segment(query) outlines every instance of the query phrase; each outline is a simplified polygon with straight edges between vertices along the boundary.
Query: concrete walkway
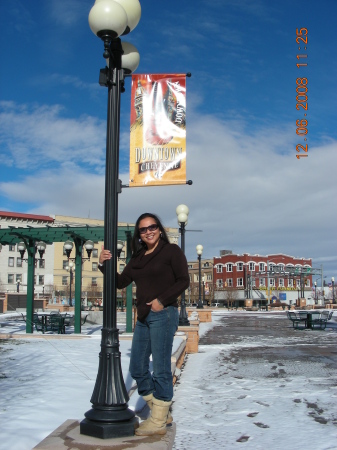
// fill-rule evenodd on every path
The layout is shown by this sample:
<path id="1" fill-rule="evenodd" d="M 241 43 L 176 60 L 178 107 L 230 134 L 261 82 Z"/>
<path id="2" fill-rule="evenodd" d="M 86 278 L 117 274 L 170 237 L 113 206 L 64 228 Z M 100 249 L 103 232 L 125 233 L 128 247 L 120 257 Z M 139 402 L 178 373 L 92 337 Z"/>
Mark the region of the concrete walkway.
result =
<path id="1" fill-rule="evenodd" d="M 325 330 L 294 330 L 285 312 L 257 312 L 233 311 L 218 316 L 216 325 L 200 338 L 198 355 L 189 355 L 179 383 L 175 389 L 173 415 L 176 425 L 175 450 L 189 449 L 202 450 L 206 448 L 232 450 L 242 445 L 246 450 L 269 449 L 277 450 L 305 448 L 312 450 L 335 449 L 337 433 L 337 407 L 336 400 L 337 360 L 336 341 L 337 323 L 334 319 Z M 197 428 L 190 425 L 197 424 Z"/>

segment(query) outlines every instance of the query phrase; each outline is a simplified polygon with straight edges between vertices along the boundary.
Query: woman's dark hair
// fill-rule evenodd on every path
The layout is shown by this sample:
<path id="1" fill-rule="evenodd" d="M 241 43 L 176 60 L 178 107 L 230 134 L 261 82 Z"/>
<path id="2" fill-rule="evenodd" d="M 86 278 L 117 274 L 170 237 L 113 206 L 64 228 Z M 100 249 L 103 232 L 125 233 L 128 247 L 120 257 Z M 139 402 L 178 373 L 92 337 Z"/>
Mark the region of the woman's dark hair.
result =
<path id="1" fill-rule="evenodd" d="M 161 239 L 167 242 L 169 242 L 169 240 L 166 232 L 159 218 L 155 215 L 151 213 L 144 213 L 137 219 L 133 236 L 131 244 L 132 253 L 132 257 L 135 257 L 142 249 L 146 248 L 146 244 L 141 240 L 141 236 L 139 232 L 139 225 L 140 221 L 144 219 L 149 217 L 153 219 L 155 219 L 154 220 L 158 226 L 161 234 Z"/>

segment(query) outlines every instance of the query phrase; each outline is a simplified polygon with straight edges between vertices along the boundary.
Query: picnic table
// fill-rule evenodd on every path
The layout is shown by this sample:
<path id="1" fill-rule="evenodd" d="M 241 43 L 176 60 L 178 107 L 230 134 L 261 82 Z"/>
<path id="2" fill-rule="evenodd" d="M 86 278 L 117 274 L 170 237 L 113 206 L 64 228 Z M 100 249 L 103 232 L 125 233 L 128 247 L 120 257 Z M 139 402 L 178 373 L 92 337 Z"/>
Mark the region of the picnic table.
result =
<path id="1" fill-rule="evenodd" d="M 288 319 L 292 321 L 294 329 L 318 329 L 325 330 L 328 321 L 332 319 L 333 311 L 329 311 L 325 310 L 321 311 L 313 310 L 311 311 L 287 311 L 287 315 Z"/>
<path id="2" fill-rule="evenodd" d="M 47 331 L 57 332 L 59 334 L 65 334 L 65 329 L 70 326 L 74 326 L 75 317 L 73 314 L 65 313 L 61 313 L 58 311 L 51 311 L 47 312 L 34 312 L 33 317 L 33 323 L 35 327 L 36 331 L 41 331 L 43 334 Z M 82 318 L 81 325 L 85 323 L 89 314 L 86 314 L 84 318 Z M 24 314 L 21 313 L 23 319 L 26 323 L 26 318 Z"/>
<path id="3" fill-rule="evenodd" d="M 45 312 L 41 313 L 33 313 L 33 321 L 35 325 L 36 330 L 44 333 L 47 331 L 57 332 L 59 334 L 65 334 L 65 317 L 58 313 L 50 313 Z"/>

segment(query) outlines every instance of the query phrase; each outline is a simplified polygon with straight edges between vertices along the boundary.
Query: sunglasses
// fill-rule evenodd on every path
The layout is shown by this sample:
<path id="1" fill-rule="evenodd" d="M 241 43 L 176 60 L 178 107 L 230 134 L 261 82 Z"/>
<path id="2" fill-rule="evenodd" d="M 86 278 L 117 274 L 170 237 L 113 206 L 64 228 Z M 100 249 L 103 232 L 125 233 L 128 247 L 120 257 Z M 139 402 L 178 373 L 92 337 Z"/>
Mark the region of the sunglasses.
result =
<path id="1" fill-rule="evenodd" d="M 139 232 L 140 234 L 144 234 L 148 231 L 152 232 L 158 229 L 158 224 L 152 224 L 147 227 L 143 227 L 139 228 Z"/>

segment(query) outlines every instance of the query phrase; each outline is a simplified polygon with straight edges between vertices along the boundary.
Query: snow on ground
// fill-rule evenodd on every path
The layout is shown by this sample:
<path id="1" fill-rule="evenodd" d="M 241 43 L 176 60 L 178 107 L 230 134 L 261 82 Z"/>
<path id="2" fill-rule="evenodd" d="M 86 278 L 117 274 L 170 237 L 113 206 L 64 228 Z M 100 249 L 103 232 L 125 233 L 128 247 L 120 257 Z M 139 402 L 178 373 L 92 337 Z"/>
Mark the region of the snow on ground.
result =
<path id="1" fill-rule="evenodd" d="M 189 355 L 181 377 L 175 388 L 173 415 L 177 428 L 174 450 L 232 449 L 241 448 L 247 449 L 276 450 L 305 448 L 309 450 L 337 449 L 337 375 L 335 369 L 322 370 L 321 362 L 299 360 L 295 347 L 300 345 L 299 336 L 310 340 L 314 335 L 296 335 L 292 340 L 270 336 L 247 338 L 233 344 L 209 345 L 199 345 L 199 353 Z M 319 335 L 322 350 L 335 341 L 337 328 Z M 292 352 L 294 359 L 282 362 L 282 352 Z M 271 320 L 278 317 L 272 314 L 265 314 L 261 317 Z M 270 353 L 276 354 L 276 362 L 271 362 Z M 313 333 L 310 329 L 303 333 Z"/>
<path id="2" fill-rule="evenodd" d="M 284 367 L 281 359 L 273 364 L 264 355 L 263 348 L 276 346 L 280 349 L 299 342 L 279 338 L 275 340 L 272 335 L 250 339 L 246 338 L 232 344 L 210 345 L 200 345 L 198 354 L 189 354 L 175 391 L 173 415 L 177 428 L 174 450 L 234 449 L 238 448 L 271 450 L 298 449 L 304 447 L 309 450 L 327 450 L 337 449 L 337 392 L 336 373 L 322 372 L 321 364 L 300 362 L 295 357 L 291 364 Z M 100 326 L 91 326 L 86 324 L 81 331 L 88 336 L 77 339 L 47 339 L 42 334 L 37 338 L 0 340 L 0 423 L 0 450 L 30 450 L 67 419 L 83 419 L 85 412 L 91 408 L 90 400 L 97 374 L 101 335 Z M 130 389 L 133 382 L 128 372 L 131 340 L 120 339 L 122 369 L 126 386 Z M 7 316 L 0 316 L 0 333 L 25 333 L 25 323 Z M 208 330 L 221 324 L 221 318 L 229 314 L 241 314 L 220 311 L 213 314 L 213 323 L 200 324 L 200 336 L 204 336 Z M 143 401 L 135 392 L 131 397 L 129 407 L 137 412 L 143 407 Z M 322 348 L 328 344 L 328 337 L 332 333 L 323 333 Z M 267 321 L 277 316 L 263 314 Z M 176 337 L 173 352 L 181 341 Z M 118 324 L 122 331 L 124 324 Z"/>
<path id="3" fill-rule="evenodd" d="M 34 332 L 34 338 L 5 340 L 0 340 L 0 388 L 1 392 L 0 403 L 0 450 L 30 450 L 67 419 L 83 420 L 85 412 L 91 409 L 90 399 L 93 391 L 98 369 L 101 335 L 101 326 L 85 324 L 82 328 L 82 333 L 88 336 L 76 339 L 53 338 L 45 337 L 39 332 Z M 125 384 L 129 392 L 134 383 L 128 371 L 132 338 L 128 340 L 120 339 L 121 363 Z M 0 333 L 25 333 L 25 323 L 19 319 L 17 314 L 0 316 Z M 130 397 L 129 408 L 139 412 L 145 404 L 135 391 Z M 182 340 L 181 336 L 174 339 L 173 353 L 177 350 Z M 121 332 L 125 328 L 125 324 L 117 324 Z"/>

